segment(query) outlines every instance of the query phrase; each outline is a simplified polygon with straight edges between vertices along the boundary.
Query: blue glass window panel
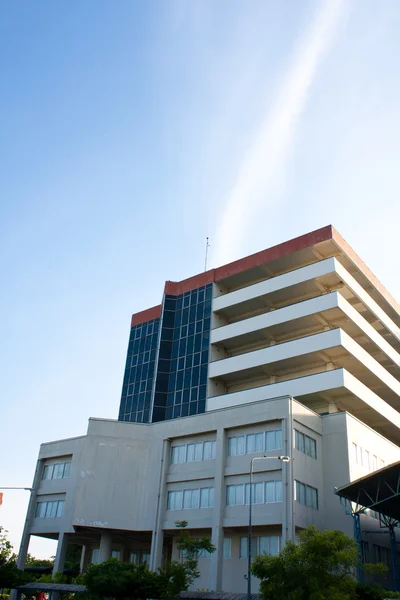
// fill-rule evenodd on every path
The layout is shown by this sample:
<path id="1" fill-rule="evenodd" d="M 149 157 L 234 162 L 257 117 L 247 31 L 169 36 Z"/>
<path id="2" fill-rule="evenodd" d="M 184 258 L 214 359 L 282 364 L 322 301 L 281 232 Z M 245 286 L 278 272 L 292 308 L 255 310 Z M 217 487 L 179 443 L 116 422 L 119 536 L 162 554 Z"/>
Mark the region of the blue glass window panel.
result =
<path id="1" fill-rule="evenodd" d="M 193 354 L 188 354 L 186 357 L 186 364 L 185 362 L 186 368 L 191 368 L 193 365 Z"/>
<path id="2" fill-rule="evenodd" d="M 173 406 L 175 402 L 175 396 L 174 392 L 169 392 L 167 398 L 167 406 Z"/>
<path id="3" fill-rule="evenodd" d="M 182 389 L 183 385 L 183 381 L 184 371 L 178 371 L 176 375 L 176 389 Z"/>
<path id="4" fill-rule="evenodd" d="M 192 387 L 190 391 L 190 400 L 193 401 L 197 401 L 198 397 L 198 391 L 199 393 L 198 387 Z"/>
<path id="5" fill-rule="evenodd" d="M 206 350 L 201 353 L 201 363 L 203 364 L 207 364 L 208 362 L 208 350 Z"/>
<path id="6" fill-rule="evenodd" d="M 187 338 L 187 346 L 186 350 L 188 356 L 189 355 L 193 354 L 194 348 L 194 336 L 191 336 Z"/>
<path id="7" fill-rule="evenodd" d="M 189 415 L 192 415 L 197 414 L 197 402 L 191 402 L 189 405 Z"/>
<path id="8" fill-rule="evenodd" d="M 164 310 L 173 311 L 175 311 L 176 303 L 176 298 L 173 296 L 166 296 L 164 302 Z"/>
<path id="9" fill-rule="evenodd" d="M 168 407 L 166 410 L 166 418 L 168 419 L 172 419 L 173 415 L 173 407 Z M 153 420 L 155 420 L 154 417 L 153 415 Z"/>
<path id="10" fill-rule="evenodd" d="M 196 320 L 196 305 L 191 305 L 189 311 L 189 322 L 192 322 Z"/>
<path id="11" fill-rule="evenodd" d="M 195 325 L 195 332 L 197 333 L 201 333 L 203 329 L 203 321 L 201 320 L 199 321 L 197 321 Z"/>
<path id="12" fill-rule="evenodd" d="M 188 324 L 188 335 L 190 336 L 194 335 L 195 331 L 195 325 L 197 325 L 193 322 Z"/>
<path id="13" fill-rule="evenodd" d="M 209 364 L 202 364 L 200 370 L 200 384 L 205 384 L 207 383 L 208 365 Z"/>
<path id="14" fill-rule="evenodd" d="M 173 418 L 177 418 L 181 416 L 181 406 L 177 405 L 173 408 Z"/>
<path id="15" fill-rule="evenodd" d="M 184 373 L 184 388 L 186 388 L 190 387 L 191 383 L 192 370 L 191 369 L 187 369 Z"/>
<path id="16" fill-rule="evenodd" d="M 198 413 L 203 413 L 205 412 L 206 400 L 204 399 L 198 401 Z"/>
<path id="17" fill-rule="evenodd" d="M 201 351 L 202 338 L 202 334 L 196 334 L 194 340 L 194 352 L 196 353 L 200 351 Z"/>
<path id="18" fill-rule="evenodd" d="M 200 364 L 201 354 L 199 353 L 197 353 L 193 355 L 193 366 L 196 366 Z"/>
<path id="19" fill-rule="evenodd" d="M 206 398 L 206 385 L 202 385 L 200 386 L 199 387 L 199 399 L 203 400 L 204 399 Z"/>
<path id="20" fill-rule="evenodd" d="M 189 403 L 184 403 L 186 404 L 182 404 L 181 416 L 188 416 L 189 412 Z"/>
<path id="21" fill-rule="evenodd" d="M 166 328 L 173 328 L 174 326 L 175 316 L 175 312 L 167 310 L 164 310 L 163 317 L 163 329 Z"/>
<path id="22" fill-rule="evenodd" d="M 182 358 L 178 358 L 177 366 L 177 370 L 183 370 L 185 366 L 185 357 L 180 357 Z"/>
<path id="23" fill-rule="evenodd" d="M 190 392 L 191 392 L 190 388 L 186 388 L 185 390 L 184 388 L 182 395 L 183 403 L 185 403 L 189 402 L 190 398 Z"/>

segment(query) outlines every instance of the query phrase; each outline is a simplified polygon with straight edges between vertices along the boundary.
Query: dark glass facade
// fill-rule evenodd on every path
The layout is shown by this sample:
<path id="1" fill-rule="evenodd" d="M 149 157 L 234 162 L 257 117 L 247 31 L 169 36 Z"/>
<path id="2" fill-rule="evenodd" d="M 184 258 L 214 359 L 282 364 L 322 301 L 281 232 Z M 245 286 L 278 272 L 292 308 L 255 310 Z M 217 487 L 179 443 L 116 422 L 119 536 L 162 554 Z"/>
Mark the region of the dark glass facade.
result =
<path id="1" fill-rule="evenodd" d="M 149 421 L 151 406 L 152 389 L 154 378 L 158 336 L 160 323 L 160 319 L 155 319 L 148 322 L 132 327 L 130 334 L 120 407 L 118 420 L 140 422 L 144 423 Z"/>
<path id="2" fill-rule="evenodd" d="M 132 328 L 119 419 L 139 422 L 158 421 L 192 415 L 205 412 L 211 321 L 212 283 L 197 289 L 189 291 L 177 296 L 166 295 L 164 299 L 158 356 L 156 352 L 158 337 L 159 319 Z M 140 372 L 140 382 L 145 381 L 146 390 L 142 392 L 142 386 L 131 388 L 131 376 L 127 379 L 127 370 L 139 369 L 140 355 L 144 359 L 149 357 L 134 352 L 133 348 L 141 352 L 143 341 L 131 347 L 131 343 L 144 338 L 144 346 L 150 345 L 150 355 L 149 368 L 145 370 L 146 380 Z M 150 407 L 152 386 L 154 374 L 155 378 L 153 410 Z M 138 395 L 144 394 L 143 408 L 139 408 Z M 129 361 L 130 355 L 132 360 L 138 360 L 134 366 Z M 151 332 L 146 329 L 153 324 Z M 147 337 L 151 337 L 151 341 L 147 343 Z M 156 368 L 153 360 L 157 361 Z M 132 339 L 133 329 L 135 333 Z"/>

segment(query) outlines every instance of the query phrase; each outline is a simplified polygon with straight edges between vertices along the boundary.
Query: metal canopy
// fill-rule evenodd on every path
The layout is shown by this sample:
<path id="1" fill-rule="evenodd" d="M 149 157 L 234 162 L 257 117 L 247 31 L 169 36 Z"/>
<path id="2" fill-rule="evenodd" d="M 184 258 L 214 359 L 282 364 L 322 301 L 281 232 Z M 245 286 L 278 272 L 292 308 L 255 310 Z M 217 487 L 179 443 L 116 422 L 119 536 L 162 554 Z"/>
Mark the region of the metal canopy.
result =
<path id="1" fill-rule="evenodd" d="M 370 474 L 336 490 L 337 495 L 357 505 L 356 512 L 361 512 L 365 509 L 370 509 L 378 512 L 385 516 L 400 522 L 400 461 L 399 461 Z"/>
<path id="2" fill-rule="evenodd" d="M 60 584 L 41 582 L 32 582 L 27 584 L 15 587 L 20 592 L 32 591 L 43 592 L 50 592 L 69 593 L 67 594 L 85 592 L 87 588 L 83 585 L 69 584 Z"/>

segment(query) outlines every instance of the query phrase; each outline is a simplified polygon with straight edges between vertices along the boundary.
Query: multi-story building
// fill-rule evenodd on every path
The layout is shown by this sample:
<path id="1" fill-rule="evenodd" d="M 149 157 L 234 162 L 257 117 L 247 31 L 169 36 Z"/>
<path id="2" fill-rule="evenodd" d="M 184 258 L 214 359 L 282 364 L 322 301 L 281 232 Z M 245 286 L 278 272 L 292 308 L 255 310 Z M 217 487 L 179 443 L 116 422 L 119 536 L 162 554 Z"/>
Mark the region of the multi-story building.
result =
<path id="1" fill-rule="evenodd" d="M 90 561 L 101 561 L 113 555 L 127 561 L 147 561 L 153 569 L 177 555 L 175 521 L 186 520 L 192 533 L 210 535 L 217 549 L 213 555 L 200 557 L 201 576 L 194 587 L 235 592 L 246 590 L 250 460 L 256 457 L 268 457 L 254 463 L 253 506 L 253 553 L 277 553 L 287 539 L 296 539 L 297 532 L 312 523 L 321 528 L 338 528 L 352 535 L 352 525 L 333 489 L 400 458 L 400 307 L 331 225 L 225 266 L 176 283 L 166 282 L 162 304 L 133 315 L 118 421 L 91 419 L 86 436 L 41 444 L 20 555 L 22 563 L 32 534 L 58 539 L 55 571 L 61 570 L 68 542 L 82 545 L 82 569 Z M 378 516 L 369 512 L 363 518 L 365 560 L 389 559 L 389 539 L 379 534 Z M 277 457 L 288 455 L 291 462 L 284 463 Z"/>

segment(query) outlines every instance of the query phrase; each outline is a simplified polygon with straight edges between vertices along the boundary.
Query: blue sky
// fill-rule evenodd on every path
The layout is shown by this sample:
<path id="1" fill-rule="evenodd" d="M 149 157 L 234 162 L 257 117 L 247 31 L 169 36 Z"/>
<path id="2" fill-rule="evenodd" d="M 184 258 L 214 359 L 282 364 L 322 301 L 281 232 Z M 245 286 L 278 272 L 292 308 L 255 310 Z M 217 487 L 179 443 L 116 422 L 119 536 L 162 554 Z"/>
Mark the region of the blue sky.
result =
<path id="1" fill-rule="evenodd" d="M 400 115 L 400 85 L 398 75 L 400 6 L 397 0 L 383 0 L 378 6 L 371 0 L 251 0 L 171 0 L 35 2 L 4 1 L 0 16 L 0 233 L 2 282 L 0 347 L 2 451 L 0 455 L 0 485 L 30 485 L 40 442 L 84 434 L 89 416 L 116 418 L 118 408 L 131 314 L 160 302 L 165 279 L 179 280 L 203 270 L 205 237 L 211 237 L 209 266 L 217 266 L 332 222 L 393 294 L 400 298 L 398 270 Z M 10 540 L 18 547 L 28 498 L 25 491 L 6 492 L 0 511 L 0 523 L 10 530 Z M 30 549 L 37 557 L 54 554 L 54 543 L 33 538 Z"/>

